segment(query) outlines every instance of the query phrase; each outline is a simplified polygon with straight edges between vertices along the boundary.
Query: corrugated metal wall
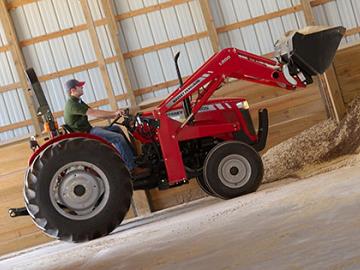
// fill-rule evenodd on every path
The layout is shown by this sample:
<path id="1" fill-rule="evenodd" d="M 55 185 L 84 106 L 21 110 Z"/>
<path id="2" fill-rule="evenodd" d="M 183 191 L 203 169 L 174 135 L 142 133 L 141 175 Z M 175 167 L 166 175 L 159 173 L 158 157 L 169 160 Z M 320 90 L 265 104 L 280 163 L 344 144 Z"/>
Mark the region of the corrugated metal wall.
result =
<path id="1" fill-rule="evenodd" d="M 229 47 L 235 47 L 257 54 L 266 54 L 272 52 L 274 42 L 280 38 L 286 31 L 301 28 L 305 26 L 304 17 L 301 11 L 296 13 L 272 19 L 226 32 L 219 35 L 222 48 Z M 243 21 L 263 15 L 281 10 L 286 8 L 293 7 L 300 4 L 299 0 L 295 1 L 283 0 L 244 0 L 240 1 L 234 0 L 215 0 L 210 1 L 215 23 L 217 28 L 234 23 Z"/>
<path id="2" fill-rule="evenodd" d="M 21 89 L 14 88 L 7 91 L 0 92 L 0 127 L 30 119 L 29 111 L 24 98 L 23 93 Z M 13 59 L 10 51 L 5 51 L 0 53 L 0 86 L 4 86 L 11 85 L 18 82 L 18 75 L 15 68 Z M 17 128 L 7 131 L 0 133 L 0 140 L 3 141 L 22 136 L 30 133 L 33 131 L 31 126 L 26 126 L 28 127 Z M 3 26 L 0 23 L 0 46 L 4 46 L 8 45 L 8 42 L 4 32 Z"/>
<path id="3" fill-rule="evenodd" d="M 40 79 L 45 78 L 42 85 L 52 110 L 58 113 L 60 125 L 62 122 L 61 114 L 67 97 L 63 87 L 64 81 L 74 77 L 87 82 L 84 100 L 89 103 L 93 102 L 102 108 L 109 109 L 107 95 L 101 73 L 96 63 L 97 60 L 88 29 L 84 28 L 80 31 L 45 40 L 40 38 L 49 34 L 87 25 L 79 0 L 41 0 L 12 9 L 11 14 L 27 67 L 34 67 Z M 131 83 L 138 103 L 165 96 L 176 88 L 176 83 L 165 84 L 177 79 L 172 57 L 177 51 L 181 52 L 180 65 L 184 76 L 192 74 L 213 52 L 209 37 L 203 34 L 207 31 L 200 5 L 198 0 L 193 0 L 162 9 L 152 9 L 147 13 L 140 12 L 139 15 L 126 17 L 118 22 L 120 31 L 120 45 L 125 57 Z M 237 47 L 258 54 L 266 54 L 272 52 L 274 43 L 285 31 L 305 27 L 305 20 L 302 11 L 244 26 L 236 29 L 226 30 L 226 26 L 249 20 L 264 15 L 300 5 L 300 0 L 209 0 L 216 28 L 225 30 L 219 32 L 220 48 Z M 15 88 L 2 90 L 0 94 L 0 128 L 12 124 L 27 122 L 13 129 L 0 132 L 1 143 L 33 132 L 30 120 L 30 114 L 22 90 Z M 355 0 L 337 0 L 315 7 L 314 12 L 319 24 L 328 25 L 343 25 L 350 29 L 360 26 L 360 2 Z M 0 87 L 18 83 L 18 77 L 10 51 L 2 50 L 0 54 Z M 160 0 L 113 0 L 116 15 L 122 15 L 170 1 Z M 120 96 L 127 92 L 123 80 L 119 65 L 115 60 L 106 65 L 114 94 Z M 102 51 L 105 59 L 116 56 L 107 25 L 100 25 L 96 28 Z M 104 13 L 100 0 L 88 0 L 94 22 L 103 19 Z M 0 24 L 0 47 L 8 45 L 4 32 Z M 353 42 L 359 39 L 359 33 L 345 38 L 344 42 Z M 184 39 L 182 43 L 176 42 L 165 48 L 160 45 L 177 39 Z M 128 100 L 119 98 L 118 107 L 128 106 Z M 159 49 L 151 49 L 144 54 L 135 53 L 139 50 L 159 46 Z M 67 72 L 73 68 L 90 65 L 89 69 Z M 189 38 L 195 35 L 200 35 L 199 39 Z M 34 39 L 39 37 L 42 41 L 37 43 Z M 55 76 L 58 72 L 62 72 L 60 76 Z M 161 86 L 152 89 L 155 84 Z"/>
<path id="4" fill-rule="evenodd" d="M 351 29 L 360 26 L 360 1 L 356 0 L 338 0 L 336 1 L 330 2 L 320 6 L 314 8 L 314 12 L 318 23 L 324 25 L 342 25 L 348 29 Z M 358 41 L 360 37 L 358 33 L 347 37 L 343 40 L 343 43 L 349 43 L 353 42 Z"/>
<path id="5" fill-rule="evenodd" d="M 26 63 L 28 67 L 33 67 L 39 77 L 97 61 L 88 30 L 85 30 L 58 38 L 33 44 L 23 47 L 23 51 Z M 45 0 L 26 5 L 16 8 L 12 13 L 12 15 L 18 36 L 20 42 L 62 30 L 85 24 L 85 21 L 79 1 L 68 1 Z M 74 77 L 87 82 L 84 100 L 89 103 L 108 98 L 107 96 L 99 68 L 95 67 L 90 69 L 44 82 L 41 83 L 51 107 L 54 112 L 62 111 L 66 100 L 66 94 L 63 88 L 64 82 Z M 97 30 L 104 57 L 109 57 L 114 56 L 114 49 L 105 26 L 98 26 Z M 120 94 L 124 92 L 119 69 L 115 63 L 107 66 L 115 94 Z M 103 17 L 98 1 L 89 1 L 91 11 L 95 21 Z"/>
<path id="6" fill-rule="evenodd" d="M 176 39 L 183 38 L 187 36 L 206 31 L 199 3 L 196 0 L 191 2 L 186 3 L 146 14 L 133 17 L 121 21 L 120 26 L 122 30 L 121 46 L 124 53 L 159 44 Z M 190 41 L 180 45 L 170 47 L 127 59 L 127 64 L 133 89 L 138 89 L 143 88 L 173 80 L 177 78 L 175 69 L 172 61 L 173 57 L 177 51 L 181 52 L 180 64 L 182 68 L 183 75 L 188 76 L 199 67 L 205 60 L 211 56 L 213 52 L 208 37 L 194 41 Z M 146 0 L 148 1 L 136 0 L 116 0 L 116 13 L 121 14 L 157 4 L 164 1 Z M 138 96 L 137 101 L 140 102 L 152 98 L 159 97 L 163 97 L 175 89 L 175 87 L 168 87 L 149 93 Z"/>

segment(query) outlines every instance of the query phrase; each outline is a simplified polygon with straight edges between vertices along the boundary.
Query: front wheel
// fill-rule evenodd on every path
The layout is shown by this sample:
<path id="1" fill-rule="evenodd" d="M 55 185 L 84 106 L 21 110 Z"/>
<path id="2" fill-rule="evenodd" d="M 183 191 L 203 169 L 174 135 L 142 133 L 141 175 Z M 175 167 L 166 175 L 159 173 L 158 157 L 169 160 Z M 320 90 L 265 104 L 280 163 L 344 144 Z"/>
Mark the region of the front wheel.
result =
<path id="1" fill-rule="evenodd" d="M 208 195 L 216 197 L 216 196 L 210 189 L 204 179 L 203 175 L 200 175 L 196 177 L 197 182 L 201 190 L 207 194 Z"/>
<path id="2" fill-rule="evenodd" d="M 263 176 L 263 164 L 260 156 L 252 147 L 244 143 L 237 141 L 228 141 L 216 145 L 208 154 L 204 163 L 204 181 L 211 192 L 217 196 L 224 199 L 228 199 L 232 198 L 256 191 L 260 184 Z"/>
<path id="3" fill-rule="evenodd" d="M 69 241 L 78 242 L 94 239 L 109 234 L 124 218 L 130 206 L 132 193 L 132 187 L 129 174 L 117 152 L 107 145 L 94 139 L 78 138 L 71 138 L 52 144 L 36 157 L 26 176 L 24 194 L 27 209 L 36 225 L 51 237 Z"/>

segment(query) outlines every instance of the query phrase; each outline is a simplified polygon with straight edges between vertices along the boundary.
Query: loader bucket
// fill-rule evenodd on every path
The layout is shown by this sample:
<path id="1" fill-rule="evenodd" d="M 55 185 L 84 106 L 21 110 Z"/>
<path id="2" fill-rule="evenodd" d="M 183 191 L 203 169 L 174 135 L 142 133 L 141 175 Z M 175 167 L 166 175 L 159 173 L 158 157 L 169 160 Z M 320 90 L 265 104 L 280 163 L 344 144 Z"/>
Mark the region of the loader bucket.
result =
<path id="1" fill-rule="evenodd" d="M 308 27 L 301 30 L 289 32 L 281 42 L 282 50 L 287 46 L 287 50 L 288 60 L 294 63 L 303 72 L 311 76 L 324 73 L 325 71 L 331 64 L 341 40 L 345 33 L 346 29 L 343 27 L 325 27 L 311 26 L 313 27 Z M 285 51 L 282 51 L 282 57 Z"/>

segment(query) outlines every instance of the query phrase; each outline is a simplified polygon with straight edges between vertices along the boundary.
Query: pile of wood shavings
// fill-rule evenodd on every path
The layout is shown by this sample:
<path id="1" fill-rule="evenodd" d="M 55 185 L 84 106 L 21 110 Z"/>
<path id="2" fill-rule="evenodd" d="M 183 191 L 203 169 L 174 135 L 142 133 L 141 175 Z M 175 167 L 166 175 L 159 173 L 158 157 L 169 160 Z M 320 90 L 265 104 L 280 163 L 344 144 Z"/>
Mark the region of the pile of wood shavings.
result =
<path id="1" fill-rule="evenodd" d="M 276 181 L 288 177 L 300 177 L 307 174 L 303 172 L 307 170 L 313 175 L 315 171 L 322 172 L 321 165 L 325 163 L 329 164 L 340 157 L 357 153 L 360 145 L 360 97 L 356 97 L 350 104 L 346 115 L 338 125 L 333 119 L 325 120 L 293 137 L 277 145 L 270 149 L 262 156 L 264 164 L 265 173 L 263 183 Z M 347 162 L 341 162 L 345 166 Z"/>

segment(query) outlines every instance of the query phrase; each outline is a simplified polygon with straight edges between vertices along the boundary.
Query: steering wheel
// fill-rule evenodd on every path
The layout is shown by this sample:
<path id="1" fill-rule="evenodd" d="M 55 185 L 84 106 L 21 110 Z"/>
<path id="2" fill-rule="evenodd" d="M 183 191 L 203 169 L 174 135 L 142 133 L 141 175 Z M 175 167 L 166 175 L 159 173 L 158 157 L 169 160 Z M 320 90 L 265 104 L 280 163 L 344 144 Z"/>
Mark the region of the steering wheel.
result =
<path id="1" fill-rule="evenodd" d="M 131 131 L 135 130 L 136 120 L 136 116 L 131 115 L 129 112 L 129 108 L 128 108 L 124 110 L 124 114 L 123 115 L 119 115 L 110 123 L 109 127 L 111 127 L 115 124 L 121 125 L 126 127 L 129 131 Z M 125 119 L 121 122 L 118 122 L 118 121 L 122 116 Z"/>
<path id="2" fill-rule="evenodd" d="M 119 125 L 123 124 L 117 121 L 123 116 L 119 115 L 117 116 L 116 117 L 109 125 L 109 127 L 111 127 L 115 124 L 119 124 Z"/>

